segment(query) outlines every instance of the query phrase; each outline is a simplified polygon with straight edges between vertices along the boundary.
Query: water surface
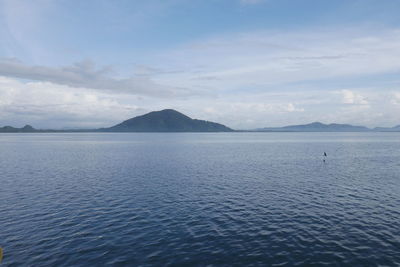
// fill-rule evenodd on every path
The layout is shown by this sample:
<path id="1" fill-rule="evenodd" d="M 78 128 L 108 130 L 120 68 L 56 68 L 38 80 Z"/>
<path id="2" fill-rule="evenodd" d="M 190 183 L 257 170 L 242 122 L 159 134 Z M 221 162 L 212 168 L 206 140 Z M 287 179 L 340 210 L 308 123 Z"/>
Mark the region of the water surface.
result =
<path id="1" fill-rule="evenodd" d="M 380 266 L 400 266 L 400 133 L 175 133 L 163 134 L 71 133 L 66 134 L 0 134 L 0 244 L 4 249 L 3 266 L 151 266 L 155 265 L 188 266 Z M 328 155 L 326 162 L 322 162 L 324 150 Z"/>

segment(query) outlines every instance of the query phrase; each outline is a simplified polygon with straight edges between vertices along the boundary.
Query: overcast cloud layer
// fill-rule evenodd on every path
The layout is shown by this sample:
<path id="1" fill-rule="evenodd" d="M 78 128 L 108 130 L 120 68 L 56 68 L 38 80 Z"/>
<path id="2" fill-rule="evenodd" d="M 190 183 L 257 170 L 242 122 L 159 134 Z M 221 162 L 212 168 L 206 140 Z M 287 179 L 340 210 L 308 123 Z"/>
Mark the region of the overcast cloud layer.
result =
<path id="1" fill-rule="evenodd" d="M 41 128 L 83 127 L 88 128 L 109 126 L 131 117 L 153 110 L 174 108 L 196 118 L 215 121 L 240 129 L 307 123 L 315 121 L 345 123 L 370 126 L 392 126 L 400 124 L 400 29 L 393 9 L 400 11 L 400 5 L 394 1 L 367 1 L 362 5 L 376 10 L 373 17 L 369 9 L 361 10 L 358 1 L 333 1 L 338 19 L 329 19 L 331 6 L 313 6 L 311 1 L 301 0 L 302 7 L 294 17 L 288 1 L 226 1 L 194 2 L 190 4 L 184 1 L 149 1 L 147 5 L 132 2 L 129 7 L 118 5 L 111 6 L 107 1 L 88 1 L 85 5 L 93 7 L 92 14 L 73 14 L 73 6 L 62 6 L 52 1 L 39 1 L 33 7 L 30 1 L 0 1 L 0 64 L 0 125 L 20 126 L 29 123 Z M 109 18 L 103 28 L 83 24 L 100 19 L 107 13 Z M 264 17 L 272 11 L 288 15 L 263 21 Z M 66 23 L 71 16 L 83 25 L 79 27 Z M 190 14 L 202 22 L 201 26 L 188 21 Z M 308 8 L 323 13 L 320 17 L 311 17 Z M 186 10 L 186 16 L 176 14 L 178 6 Z M 242 25 L 234 25 L 234 18 L 242 20 Z M 124 13 L 127 7 L 139 13 Z M 219 16 L 219 25 L 210 23 Z M 355 19 L 349 19 L 352 7 Z M 27 7 L 32 8 L 29 14 L 24 13 Z M 54 14 L 69 14 L 56 18 Z M 169 27 L 168 36 L 163 27 Z M 58 31 L 65 33 L 57 38 Z M 209 14 L 208 21 L 202 14 Z"/>

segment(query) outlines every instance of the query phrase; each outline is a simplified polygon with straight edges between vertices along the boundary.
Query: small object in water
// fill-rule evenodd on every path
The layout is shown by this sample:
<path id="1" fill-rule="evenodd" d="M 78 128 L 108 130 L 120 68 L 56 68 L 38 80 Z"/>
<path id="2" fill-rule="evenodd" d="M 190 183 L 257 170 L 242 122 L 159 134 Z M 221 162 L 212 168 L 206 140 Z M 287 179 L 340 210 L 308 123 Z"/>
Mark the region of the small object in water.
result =
<path id="1" fill-rule="evenodd" d="M 326 151 L 325 153 L 324 151 L 324 156 L 327 157 Z"/>
<path id="2" fill-rule="evenodd" d="M 325 151 L 323 155 L 324 156 L 323 160 L 324 164 L 326 161 L 327 155 Z"/>
<path id="3" fill-rule="evenodd" d="M 0 264 L 1 264 L 3 256 L 3 250 L 0 246 Z"/>

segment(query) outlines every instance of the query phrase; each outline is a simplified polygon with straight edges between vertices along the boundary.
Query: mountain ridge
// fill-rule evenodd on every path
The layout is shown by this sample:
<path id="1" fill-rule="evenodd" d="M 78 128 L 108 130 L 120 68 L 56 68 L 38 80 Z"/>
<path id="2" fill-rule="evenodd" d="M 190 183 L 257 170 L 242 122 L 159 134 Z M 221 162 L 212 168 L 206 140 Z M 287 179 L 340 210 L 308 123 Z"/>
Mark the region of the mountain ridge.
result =
<path id="1" fill-rule="evenodd" d="M 91 129 L 66 129 L 62 130 L 40 129 L 36 129 L 29 125 L 19 128 L 8 126 L 0 127 L 0 133 L 31 133 L 54 132 L 234 132 L 232 131 L 241 132 L 400 132 L 400 124 L 393 127 L 382 127 L 368 128 L 364 126 L 356 126 L 349 124 L 342 124 L 334 123 L 326 124 L 319 122 L 314 122 L 306 124 L 291 125 L 280 127 L 267 127 L 250 130 L 234 130 L 222 124 L 217 123 L 204 120 L 193 119 L 184 114 L 172 109 L 165 109 L 158 111 L 154 111 L 128 119 L 118 124 L 107 128 Z"/>
<path id="2" fill-rule="evenodd" d="M 365 126 L 356 126 L 348 124 L 340 124 L 336 123 L 326 124 L 319 122 L 313 122 L 308 124 L 292 125 L 280 127 L 268 127 L 256 129 L 255 131 L 266 132 L 360 132 L 373 131 Z"/>
<path id="3" fill-rule="evenodd" d="M 376 127 L 373 129 L 374 131 L 385 132 L 396 132 L 400 131 L 400 125 L 396 125 L 398 126 L 390 127 Z"/>
<path id="4" fill-rule="evenodd" d="M 203 120 L 193 119 L 173 109 L 165 109 L 160 111 L 155 111 L 126 120 L 118 124 L 108 128 L 99 129 L 100 131 L 113 132 L 230 132 L 234 130 L 224 125 L 217 123 Z"/>

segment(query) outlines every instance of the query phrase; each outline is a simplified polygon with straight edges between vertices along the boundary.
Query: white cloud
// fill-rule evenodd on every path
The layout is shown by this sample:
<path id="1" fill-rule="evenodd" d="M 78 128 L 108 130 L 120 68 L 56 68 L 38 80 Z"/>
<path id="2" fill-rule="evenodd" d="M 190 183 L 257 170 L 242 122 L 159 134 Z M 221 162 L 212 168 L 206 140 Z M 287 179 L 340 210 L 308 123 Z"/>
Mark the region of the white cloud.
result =
<path id="1" fill-rule="evenodd" d="M 360 124 L 364 124 L 368 126 L 391 126 L 399 124 L 400 102 L 393 102 L 394 98 L 400 100 L 398 92 L 380 92 L 373 88 L 352 90 L 351 98 L 353 103 L 343 105 L 343 92 L 349 89 L 326 92 L 319 90 L 245 93 L 238 95 L 220 95 L 216 97 L 200 97 L 192 98 L 188 101 L 181 98 L 173 98 L 165 101 L 147 97 L 140 97 L 110 93 L 82 88 L 77 88 L 45 82 L 30 82 L 26 83 L 10 78 L 0 77 L 0 126 L 7 124 L 17 126 L 28 124 L 41 128 L 84 127 L 82 128 L 99 127 L 107 127 L 134 116 L 140 115 L 152 110 L 158 110 L 166 108 L 174 108 L 194 118 L 219 122 L 236 129 L 248 129 L 306 123 L 314 121 Z M 362 97 L 368 99 L 368 104 L 353 104 L 358 101 L 356 96 L 359 91 L 363 92 Z"/>
<path id="2" fill-rule="evenodd" d="M 128 118 L 136 114 L 139 114 L 144 111 L 136 105 L 132 104 L 125 104 L 117 97 L 82 88 L 72 88 L 47 82 L 33 82 L 25 83 L 12 79 L 4 77 L 0 77 L 0 109 L 1 125 L 8 124 L 19 126 L 26 124 L 32 124 L 37 127 L 45 128 L 80 127 L 104 127 Z"/>
<path id="3" fill-rule="evenodd" d="M 391 103 L 395 105 L 400 105 L 400 92 L 395 92 L 392 94 Z"/>
<path id="4" fill-rule="evenodd" d="M 367 105 L 368 103 L 367 99 L 360 94 L 354 92 L 350 90 L 341 90 L 341 91 L 343 98 L 342 103 L 347 104 L 363 105 Z"/>
<path id="5" fill-rule="evenodd" d="M 190 91 L 184 88 L 169 86 L 165 86 L 155 83 L 147 76 L 133 76 L 123 79 L 119 79 L 111 77 L 112 70 L 111 67 L 96 68 L 93 62 L 89 61 L 83 61 L 70 66 L 65 66 L 60 68 L 41 66 L 33 66 L 27 65 L 15 59 L 0 59 L 0 76 L 19 78 L 65 85 L 73 87 L 78 87 L 94 89 L 116 93 L 143 95 L 150 95 L 156 97 L 176 97 L 190 95 Z"/>
<path id="6" fill-rule="evenodd" d="M 393 30 L 377 31 L 372 38 L 370 32 L 362 30 L 323 30 L 302 32 L 290 32 L 282 33 L 263 31 L 248 33 L 221 36 L 188 44 L 157 58 L 166 67 L 172 69 L 183 69 L 187 72 L 168 75 L 162 79 L 168 83 L 190 88 L 203 87 L 219 89 L 234 89 L 246 87 L 265 86 L 274 86 L 279 89 L 279 85 L 307 81 L 318 81 L 330 79 L 347 79 L 364 75 L 378 75 L 390 72 L 397 72 L 400 68 L 400 42 L 400 30 Z"/>
<path id="7" fill-rule="evenodd" d="M 287 111 L 290 112 L 304 112 L 304 108 L 296 108 L 294 104 L 293 103 L 289 103 L 287 106 Z"/>

